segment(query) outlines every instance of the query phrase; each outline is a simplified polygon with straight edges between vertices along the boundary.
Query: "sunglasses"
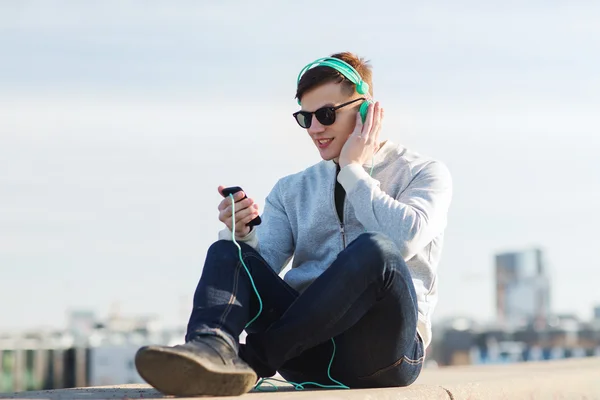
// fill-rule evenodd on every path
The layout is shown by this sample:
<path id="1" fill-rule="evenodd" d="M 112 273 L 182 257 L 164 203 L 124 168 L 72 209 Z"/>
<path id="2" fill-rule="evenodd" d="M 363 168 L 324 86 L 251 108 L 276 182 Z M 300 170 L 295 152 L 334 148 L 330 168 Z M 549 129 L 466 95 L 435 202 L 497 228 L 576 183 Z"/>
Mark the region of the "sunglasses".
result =
<path id="1" fill-rule="evenodd" d="M 303 111 L 298 111 L 292 114 L 297 122 L 301 127 L 306 129 L 311 127 L 312 119 L 313 113 L 316 118 L 321 124 L 326 126 L 331 125 L 335 122 L 336 118 L 336 111 L 341 108 L 354 103 L 361 100 L 367 100 L 364 98 L 358 98 L 337 106 L 327 106 L 320 108 L 313 112 Z"/>

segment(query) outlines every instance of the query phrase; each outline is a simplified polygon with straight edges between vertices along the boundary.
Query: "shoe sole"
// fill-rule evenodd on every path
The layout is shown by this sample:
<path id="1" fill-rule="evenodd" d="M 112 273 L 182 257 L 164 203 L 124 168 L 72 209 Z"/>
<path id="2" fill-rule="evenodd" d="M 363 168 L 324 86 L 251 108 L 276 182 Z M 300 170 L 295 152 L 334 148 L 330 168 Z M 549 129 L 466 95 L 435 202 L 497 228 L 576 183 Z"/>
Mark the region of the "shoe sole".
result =
<path id="1" fill-rule="evenodd" d="M 157 390 L 166 395 L 181 396 L 197 396 L 201 395 L 224 396 L 240 395 L 250 391 L 256 382 L 257 376 L 251 369 L 247 371 L 240 370 L 234 371 L 224 366 L 215 365 L 202 358 L 167 348 L 162 348 L 149 346 L 136 352 L 135 363 L 138 372 L 143 379 Z"/>

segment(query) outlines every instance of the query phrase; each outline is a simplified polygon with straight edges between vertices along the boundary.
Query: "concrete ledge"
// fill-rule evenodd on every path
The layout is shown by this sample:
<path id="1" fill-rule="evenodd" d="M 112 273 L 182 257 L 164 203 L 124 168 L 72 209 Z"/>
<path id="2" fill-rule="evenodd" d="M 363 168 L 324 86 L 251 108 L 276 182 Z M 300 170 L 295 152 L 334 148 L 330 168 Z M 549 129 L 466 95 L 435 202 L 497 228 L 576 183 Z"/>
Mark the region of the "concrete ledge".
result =
<path id="1" fill-rule="evenodd" d="M 600 399 L 600 357 L 591 358 L 512 364 L 497 366 L 471 366 L 442 368 L 424 373 L 419 378 L 415 384 L 421 384 L 429 386 L 438 385 L 444 388 L 452 395 L 451 399 L 486 399 L 490 400 L 503 399 L 588 399 Z"/>
<path id="2" fill-rule="evenodd" d="M 353 390 L 320 390 L 314 389 L 297 391 L 289 386 L 280 386 L 276 392 L 251 392 L 241 397 L 252 400 L 269 399 L 304 399 L 308 398 L 329 400 L 340 399 L 414 400 L 427 399 L 435 400 L 484 399 L 488 400 L 505 399 L 517 400 L 522 399 L 600 399 L 600 358 L 578 359 L 504 365 L 502 366 L 477 366 L 451 367 L 425 370 L 414 384 L 406 388 L 396 388 Z M 165 396 L 145 385 L 119 385 L 121 386 L 68 389 L 0 394 L 0 398 L 42 399 L 157 399 Z M 220 399 L 232 399 L 240 397 L 221 397 Z"/>

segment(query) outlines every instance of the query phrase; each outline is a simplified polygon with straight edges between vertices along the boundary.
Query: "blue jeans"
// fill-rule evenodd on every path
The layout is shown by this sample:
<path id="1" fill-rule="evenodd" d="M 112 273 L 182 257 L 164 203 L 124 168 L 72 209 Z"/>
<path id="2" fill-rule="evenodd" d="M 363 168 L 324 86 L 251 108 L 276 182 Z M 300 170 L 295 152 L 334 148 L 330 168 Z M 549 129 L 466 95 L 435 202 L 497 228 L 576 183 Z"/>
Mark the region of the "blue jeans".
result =
<path id="1" fill-rule="evenodd" d="M 245 360 L 257 370 L 265 366 L 278 371 L 285 379 L 298 383 L 310 381 L 328 385 L 333 384 L 326 375 L 333 350 L 332 337 L 335 341 L 336 351 L 330 374 L 333 378 L 352 388 L 407 386 L 414 382 L 420 373 L 424 358 L 423 343 L 416 330 L 417 320 L 417 299 L 409 270 L 395 244 L 382 234 L 365 233 L 348 245 L 331 265 L 301 294 L 284 282 L 258 253 L 248 245 L 241 243 L 243 258 L 251 273 L 263 303 L 263 310 L 259 317 L 247 328 L 246 353 L 254 355 Z M 246 272 L 239 259 L 239 251 L 233 242 L 222 240 L 213 244 L 208 252 L 203 272 L 194 297 L 194 305 L 188 325 L 186 341 L 199 334 L 218 334 L 238 347 L 237 339 L 247 324 L 258 312 L 259 304 Z"/>

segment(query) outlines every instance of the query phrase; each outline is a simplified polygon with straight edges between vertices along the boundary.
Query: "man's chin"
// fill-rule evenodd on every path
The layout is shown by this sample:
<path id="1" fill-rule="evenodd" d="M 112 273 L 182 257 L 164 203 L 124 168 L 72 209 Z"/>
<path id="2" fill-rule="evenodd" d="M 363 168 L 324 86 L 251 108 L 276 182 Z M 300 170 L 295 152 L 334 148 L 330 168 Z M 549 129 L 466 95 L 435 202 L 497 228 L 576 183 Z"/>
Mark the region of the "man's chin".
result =
<path id="1" fill-rule="evenodd" d="M 325 161 L 329 161 L 333 160 L 333 161 L 337 162 L 339 156 L 337 155 L 333 155 L 321 154 L 322 159 Z"/>
<path id="2" fill-rule="evenodd" d="M 326 161 L 330 161 L 332 160 L 337 161 L 338 157 L 339 159 L 339 154 L 338 152 L 334 152 L 324 151 L 326 152 L 319 151 L 321 158 Z"/>

